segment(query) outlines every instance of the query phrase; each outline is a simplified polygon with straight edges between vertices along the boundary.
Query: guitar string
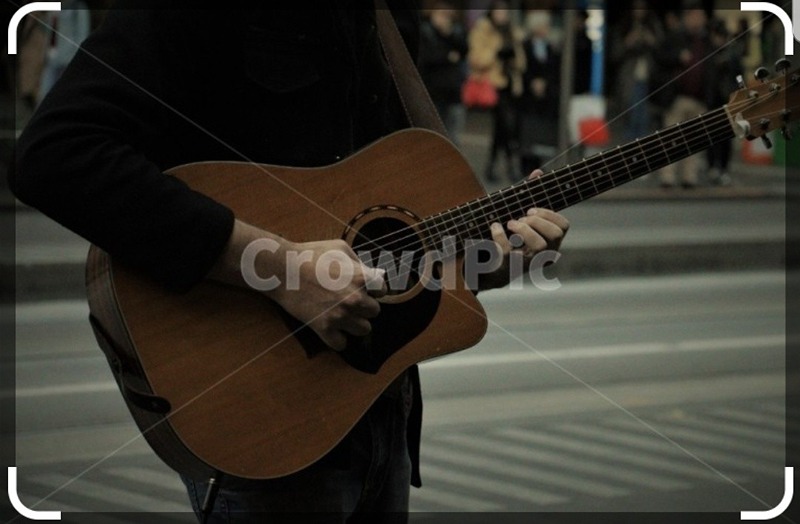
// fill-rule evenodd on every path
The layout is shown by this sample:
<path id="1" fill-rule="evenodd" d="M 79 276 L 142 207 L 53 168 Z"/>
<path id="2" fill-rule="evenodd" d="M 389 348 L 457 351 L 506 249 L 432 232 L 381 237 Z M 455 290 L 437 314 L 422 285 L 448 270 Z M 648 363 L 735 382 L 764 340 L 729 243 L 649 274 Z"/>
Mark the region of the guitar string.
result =
<path id="1" fill-rule="evenodd" d="M 689 140 L 696 146 L 698 139 L 702 142 L 706 141 L 703 135 L 715 134 L 712 143 L 725 136 L 719 133 L 720 127 L 727 131 L 731 125 L 723 107 L 700 116 L 697 122 L 692 120 L 680 123 L 628 144 L 600 153 L 580 163 L 586 166 L 573 170 L 568 166 L 550 172 L 534 180 L 527 180 L 496 192 L 425 218 L 413 225 L 405 227 L 375 239 L 367 239 L 370 243 L 375 244 L 393 236 L 409 231 L 408 236 L 394 239 L 391 242 L 396 244 L 412 238 L 416 241 L 419 235 L 414 231 L 415 226 L 428 229 L 428 225 L 449 212 L 453 217 L 438 224 L 436 229 L 448 232 L 455 225 L 458 233 L 458 224 L 463 223 L 461 215 L 466 208 L 473 206 L 471 213 L 475 214 L 492 206 L 496 208 L 497 204 L 506 204 L 506 208 L 510 211 L 508 204 L 510 197 L 501 194 L 512 190 L 516 191 L 515 198 L 519 198 L 520 185 L 532 186 L 536 182 L 546 191 L 538 191 L 529 195 L 535 200 L 548 193 L 546 185 L 559 187 L 558 183 L 565 173 L 560 172 L 570 170 L 574 180 L 580 179 L 576 189 L 596 188 L 597 177 L 588 165 L 591 160 L 600 159 L 612 171 L 618 171 L 626 162 L 624 152 L 634 146 L 640 146 L 650 140 L 651 144 L 658 141 L 665 157 L 669 160 L 667 164 L 672 163 L 664 143 L 665 140 L 680 138 L 687 146 Z M 754 104 L 751 100 L 742 102 L 742 106 Z M 728 108 L 735 111 L 739 108 L 732 105 Z M 703 134 L 696 134 L 697 128 L 701 128 Z M 703 120 L 712 121 L 711 125 Z M 696 133 L 688 137 L 687 133 Z M 688 127 L 684 125 L 692 122 Z M 617 186 L 612 185 L 609 189 Z"/>
<path id="2" fill-rule="evenodd" d="M 613 177 L 611 186 L 598 191 L 596 182 L 605 183 L 597 179 L 595 169 L 597 161 L 602 161 L 609 172 L 621 172 L 623 168 L 631 174 L 630 181 L 660 168 L 650 169 L 649 163 L 646 171 L 633 175 L 626 159 L 630 149 L 639 148 L 644 153 L 644 146 L 651 148 L 658 142 L 655 151 L 667 159 L 667 165 L 672 163 L 668 151 L 696 147 L 699 143 L 712 145 L 732 132 L 726 108 L 718 108 L 688 121 L 682 122 L 642 138 L 592 156 L 575 166 L 566 166 L 550 172 L 532 180 L 526 180 L 472 201 L 425 218 L 418 222 L 374 239 L 367 239 L 369 243 L 376 245 L 381 242 L 385 245 L 399 244 L 412 238 L 418 244 L 419 236 L 415 229 L 421 227 L 428 231 L 431 224 L 440 217 L 449 214 L 454 216 L 436 225 L 436 233 L 448 232 L 455 226 L 457 236 L 459 225 L 465 221 L 459 216 L 470 206 L 474 207 L 468 211 L 473 215 L 491 208 L 496 211 L 499 205 L 505 205 L 507 212 L 513 210 L 508 204 L 515 198 L 519 205 L 520 189 L 527 185 L 525 198 L 535 203 L 548 194 L 553 187 L 558 188 L 568 173 L 575 184 L 568 189 L 581 194 L 583 189 L 594 189 L 596 195 L 617 186 L 614 181 L 628 182 Z M 784 94 L 776 91 L 760 99 L 748 100 L 727 106 L 730 113 L 745 106 L 764 102 L 767 97 Z M 472 222 L 482 222 L 486 227 L 485 217 L 474 218 Z M 667 149 L 664 140 L 672 140 L 673 145 Z M 530 187 L 537 183 L 541 186 L 531 193 Z M 406 232 L 410 232 L 405 237 L 391 238 Z M 561 190 L 561 200 L 568 202 Z M 690 155 L 680 153 L 681 159 Z M 674 144 L 679 141 L 683 142 L 683 146 Z M 510 196 L 502 193 L 515 192 Z M 760 115 L 756 115 L 752 120 L 757 120 Z"/>
<path id="3" fill-rule="evenodd" d="M 424 219 L 419 223 L 424 225 L 450 213 L 454 218 L 439 223 L 437 229 L 451 230 L 451 226 L 461 221 L 460 212 L 466 209 L 473 214 L 504 204 L 507 210 L 512 210 L 507 204 L 513 199 L 519 200 L 523 188 L 527 199 L 542 202 L 542 195 L 546 198 L 553 188 L 562 189 L 562 184 L 568 175 L 574 184 L 567 189 L 581 193 L 584 189 L 593 188 L 597 194 L 614 187 L 621 181 L 619 176 L 611 177 L 611 186 L 603 179 L 598 179 L 598 161 L 602 162 L 605 171 L 615 173 L 624 170 L 630 172 L 629 180 L 657 170 L 648 166 L 646 172 L 639 172 L 641 167 L 635 170 L 639 173 L 634 176 L 634 170 L 630 169 L 629 154 L 633 148 L 644 152 L 644 146 L 652 149 L 654 144 L 658 142 L 656 152 L 661 154 L 667 161 L 666 166 L 672 162 L 668 151 L 678 152 L 681 158 L 688 157 L 679 150 L 684 148 L 693 149 L 710 141 L 712 144 L 725 136 L 729 131 L 729 122 L 724 112 L 714 116 L 712 112 L 701 116 L 700 120 L 691 126 L 686 126 L 682 123 L 638 140 L 604 152 L 584 160 L 576 166 L 569 165 L 532 180 L 526 180 L 499 191 Z M 532 193 L 528 190 L 535 184 L 539 184 L 539 188 Z M 563 201 L 568 202 L 563 189 L 560 196 Z M 667 148 L 664 141 L 672 141 L 673 145 Z M 702 134 L 695 133 L 698 127 L 702 129 Z M 512 191 L 514 195 L 503 195 Z M 604 189 L 598 191 L 598 185 Z"/>
<path id="4" fill-rule="evenodd" d="M 575 184 L 569 190 L 578 192 L 581 198 L 577 201 L 584 200 L 583 190 L 590 189 L 593 196 L 663 167 L 651 168 L 648 161 L 646 170 L 643 163 L 631 170 L 627 156 L 631 149 L 649 147 L 658 141 L 662 160 L 667 159 L 665 166 L 673 162 L 663 141 L 673 139 L 672 153 L 679 152 L 680 159 L 687 157 L 684 151 L 691 151 L 695 154 L 726 137 L 734 137 L 726 114 L 721 122 L 718 116 L 706 114 L 698 123 L 685 129 L 701 127 L 703 132 L 693 136 L 678 125 L 673 129 L 668 129 L 662 134 L 656 134 L 584 160 L 579 167 L 568 166 L 542 176 L 485 196 L 474 201 L 427 218 L 412 226 L 399 229 L 379 239 L 369 240 L 370 244 L 392 250 L 413 248 L 413 252 L 418 251 L 419 236 L 414 230 L 415 225 L 430 236 L 431 231 L 441 238 L 452 236 L 461 241 L 473 230 L 477 231 L 479 238 L 484 238 L 491 222 L 495 222 L 495 215 L 502 205 L 509 214 L 512 210 L 511 203 L 521 215 L 525 207 L 555 207 L 547 196 L 554 188 L 558 190 L 558 197 L 568 206 L 572 204 L 563 189 L 562 182 L 569 176 Z M 598 180 L 594 169 L 597 165 L 597 160 L 602 161 L 608 172 L 617 173 L 608 180 Z M 436 225 L 439 216 L 448 214 L 453 217 Z M 628 173 L 627 181 L 621 178 L 620 174 L 624 175 L 623 169 Z M 539 186 L 532 193 L 529 188 L 538 182 Z M 410 239 L 416 246 L 402 244 Z M 473 216 L 464 219 L 465 210 Z M 683 141 L 683 147 L 675 142 Z M 543 194 L 549 203 L 543 202 Z M 398 239 L 406 231 L 411 232 Z M 486 209 L 492 212 L 487 216 Z M 704 147 L 698 149 L 698 143 Z"/>

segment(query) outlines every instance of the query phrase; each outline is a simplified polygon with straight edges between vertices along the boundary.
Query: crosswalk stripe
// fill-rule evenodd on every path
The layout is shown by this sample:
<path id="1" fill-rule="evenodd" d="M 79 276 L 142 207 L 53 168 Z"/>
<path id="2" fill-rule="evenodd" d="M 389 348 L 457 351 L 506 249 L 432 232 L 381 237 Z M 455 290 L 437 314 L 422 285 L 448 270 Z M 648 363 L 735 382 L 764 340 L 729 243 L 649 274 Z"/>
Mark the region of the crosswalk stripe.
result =
<path id="1" fill-rule="evenodd" d="M 504 507 L 499 503 L 488 501 L 472 494 L 466 495 L 459 494 L 433 485 L 426 481 L 425 485 L 420 489 L 416 489 L 412 490 L 410 498 L 410 511 L 415 512 L 435 511 L 442 509 L 453 511 L 476 512 L 486 512 L 502 510 Z"/>
<path id="2" fill-rule="evenodd" d="M 552 436 L 532 431 L 515 428 L 509 428 L 498 431 L 498 434 L 517 441 L 542 446 L 549 446 L 569 452 L 583 454 L 603 458 L 616 463 L 622 462 L 653 470 L 667 471 L 671 473 L 694 478 L 722 480 L 717 473 L 711 471 L 701 464 L 694 461 L 685 463 L 679 463 L 659 458 L 646 454 L 632 454 L 622 446 L 611 446 L 594 443 L 589 444 L 578 440 Z"/>
<path id="3" fill-rule="evenodd" d="M 783 446 L 784 437 L 783 433 L 777 433 L 773 431 L 765 431 L 762 429 L 749 428 L 735 422 L 726 422 L 722 420 L 716 420 L 706 417 L 700 423 L 704 431 L 715 431 L 723 434 L 732 435 L 736 435 L 736 438 L 750 440 L 760 446 L 768 445 L 770 443 Z"/>
<path id="4" fill-rule="evenodd" d="M 185 512 L 190 511 L 188 498 L 186 504 L 179 504 L 171 500 L 165 500 L 122 489 L 81 478 L 73 481 L 72 477 L 56 473 L 43 473 L 30 478 L 31 482 L 42 484 L 53 489 L 66 486 L 63 491 L 59 492 L 62 496 L 67 493 L 77 493 L 85 497 L 98 501 L 98 508 L 86 508 L 93 512 L 102 511 L 130 511 Z"/>
<path id="5" fill-rule="evenodd" d="M 681 457 L 689 457 L 683 449 L 709 463 L 716 469 L 720 469 L 722 464 L 726 464 L 738 470 L 746 470 L 768 475 L 773 474 L 777 471 L 779 475 L 783 475 L 783 467 L 782 452 L 780 460 L 776 460 L 776 454 L 770 453 L 772 460 L 760 453 L 761 459 L 752 458 L 752 454 L 757 451 L 751 447 L 746 448 L 730 446 L 736 448 L 736 453 L 723 451 L 717 449 L 722 443 L 699 432 L 690 432 L 676 431 L 673 427 L 664 432 L 670 439 L 677 440 L 678 436 L 692 441 L 690 445 L 682 440 L 678 442 L 681 448 L 656 436 L 634 435 L 622 432 L 616 432 L 612 429 L 594 431 L 594 428 L 560 426 L 559 429 L 568 429 L 573 434 L 580 436 L 598 439 L 608 442 L 663 454 Z M 737 482 L 745 479 L 737 479 L 737 475 L 726 472 L 726 476 Z M 709 443 L 712 447 L 704 446 L 691 438 L 696 436 L 698 441 Z M 742 453 L 750 453 L 751 457 L 743 457 Z"/>
<path id="6" fill-rule="evenodd" d="M 103 470 L 111 475 L 124 480 L 156 487 L 164 490 L 168 490 L 186 497 L 186 490 L 184 485 L 180 480 L 177 473 L 173 474 L 153 470 L 148 468 L 136 467 L 114 467 Z"/>
<path id="7" fill-rule="evenodd" d="M 786 425 L 786 421 L 783 414 L 777 414 L 773 415 L 762 412 L 729 408 L 718 408 L 711 411 L 712 414 L 726 419 L 733 420 L 759 427 L 769 426 L 783 431 Z"/>
<path id="8" fill-rule="evenodd" d="M 674 419 L 669 419 L 670 427 L 685 427 L 690 426 L 702 430 L 703 432 L 732 436 L 740 440 L 749 440 L 761 446 L 769 446 L 771 445 L 784 446 L 784 434 L 778 432 L 748 427 L 736 422 L 729 422 L 715 417 L 709 416 L 692 415 L 684 418 Z"/>
<path id="9" fill-rule="evenodd" d="M 776 402 L 776 401 L 760 404 L 756 408 L 762 412 L 771 414 L 781 418 L 781 420 L 786 421 L 788 417 L 787 418 L 787 413 L 791 410 L 787 410 L 786 399 L 782 399 L 782 402 Z"/>
<path id="10" fill-rule="evenodd" d="M 667 438 L 680 437 L 698 445 L 708 444 L 715 449 L 727 449 L 755 456 L 767 461 L 777 460 L 782 462 L 784 456 L 783 447 L 775 446 L 758 446 L 727 435 L 714 434 L 697 428 L 689 427 L 678 427 L 673 425 L 668 428 L 663 428 L 663 433 Z M 639 437 L 643 439 L 659 439 L 666 445 L 675 447 L 662 437 L 654 433 L 649 429 L 634 421 L 622 419 L 606 422 L 608 434 L 624 434 L 632 438 Z"/>
<path id="11" fill-rule="evenodd" d="M 440 462 L 446 462 L 461 468 L 474 468 L 484 472 L 498 474 L 519 479 L 532 484 L 552 486 L 593 496 L 604 497 L 622 496 L 630 493 L 628 490 L 612 486 L 606 483 L 593 481 L 581 477 L 546 471 L 536 467 L 527 467 L 499 460 L 482 455 L 459 453 L 441 445 L 433 444 L 427 444 L 425 448 L 427 452 L 423 458 L 425 464 L 433 461 Z"/>
<path id="12" fill-rule="evenodd" d="M 659 430 L 669 438 L 689 440 L 694 444 L 708 444 L 717 449 L 724 448 L 734 450 L 740 453 L 745 453 L 759 457 L 765 460 L 774 460 L 782 463 L 784 456 L 784 443 L 768 445 L 742 439 L 729 433 L 719 433 L 708 429 L 705 420 L 695 425 L 689 425 L 682 421 L 667 425 L 659 424 Z M 628 426 L 628 429 L 635 430 L 634 425 L 624 421 L 619 421 L 618 426 Z"/>
<path id="13" fill-rule="evenodd" d="M 505 442 L 499 442 L 495 439 L 487 438 L 474 435 L 463 435 L 456 434 L 439 437 L 447 442 L 475 452 L 499 455 L 513 460 L 545 464 L 556 467 L 563 471 L 573 471 L 584 474 L 594 475 L 603 479 L 613 479 L 639 488 L 644 487 L 666 491 L 689 488 L 690 484 L 681 480 L 664 475 L 655 475 L 647 470 L 633 469 L 617 464 L 610 464 L 606 461 L 597 461 L 583 457 L 578 460 L 566 454 Z"/>
<path id="14" fill-rule="evenodd" d="M 506 482 L 482 476 L 440 467 L 433 464 L 428 464 L 424 468 L 430 483 L 437 481 L 444 481 L 454 485 L 484 493 L 490 493 L 505 498 L 510 498 L 538 505 L 556 504 L 567 501 L 567 497 L 524 486 L 517 483 Z"/>

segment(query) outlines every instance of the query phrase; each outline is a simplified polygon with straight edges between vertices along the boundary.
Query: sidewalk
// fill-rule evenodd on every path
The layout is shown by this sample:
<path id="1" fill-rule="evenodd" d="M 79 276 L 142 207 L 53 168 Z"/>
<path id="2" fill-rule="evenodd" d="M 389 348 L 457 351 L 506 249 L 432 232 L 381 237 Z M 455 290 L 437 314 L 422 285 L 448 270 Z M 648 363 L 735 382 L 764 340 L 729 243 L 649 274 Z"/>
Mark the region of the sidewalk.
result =
<path id="1" fill-rule="evenodd" d="M 725 198 L 718 193 L 703 196 L 698 190 L 691 198 L 662 195 L 650 188 L 619 190 L 617 195 L 594 199 L 563 211 L 571 223 L 571 229 L 562 247 L 562 256 L 555 266 L 555 274 L 560 278 L 594 278 L 614 276 L 639 276 L 716 271 L 780 269 L 785 266 L 785 200 L 772 189 L 758 186 L 730 187 Z M 4 253 L 0 263 L 1 293 L 8 297 L 13 291 L 10 283 L 16 281 L 16 301 L 21 302 L 83 297 L 84 261 L 89 244 L 36 211 L 26 207 L 17 207 L 16 212 L 16 253 Z M 2 239 L 4 245 L 11 245 L 10 239 Z M 13 212 L 7 208 L 2 213 Z"/>

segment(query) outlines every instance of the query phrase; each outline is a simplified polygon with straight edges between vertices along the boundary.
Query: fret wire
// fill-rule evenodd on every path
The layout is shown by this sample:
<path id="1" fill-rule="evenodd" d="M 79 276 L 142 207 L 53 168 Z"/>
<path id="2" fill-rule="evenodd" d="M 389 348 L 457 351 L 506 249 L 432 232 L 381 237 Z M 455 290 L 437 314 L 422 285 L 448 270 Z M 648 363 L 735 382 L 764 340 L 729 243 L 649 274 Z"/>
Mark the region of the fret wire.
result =
<path id="1" fill-rule="evenodd" d="M 527 195 L 526 189 L 528 185 L 528 181 L 527 180 L 521 184 L 513 186 L 513 192 L 516 199 L 517 205 L 519 209 L 528 209 L 523 201 L 522 195 Z"/>
<path id="2" fill-rule="evenodd" d="M 649 172 L 648 168 L 643 163 L 640 157 L 638 142 L 633 142 L 623 146 L 626 157 L 631 160 L 628 164 L 629 174 L 629 178 L 626 182 L 632 181 Z"/>
<path id="3" fill-rule="evenodd" d="M 472 231 L 477 228 L 476 206 L 480 207 L 480 200 L 476 200 L 468 203 L 464 206 L 465 210 L 466 216 L 462 217 L 461 223 L 457 225 L 459 232 L 459 236 L 465 239 L 473 237 Z"/>
<path id="4" fill-rule="evenodd" d="M 556 204 L 559 206 L 559 210 L 568 207 L 569 203 L 565 192 L 565 188 L 564 184 L 570 184 L 562 180 L 567 177 L 562 176 L 555 178 L 556 185 L 558 192 L 559 202 Z M 572 177 L 572 171 L 571 169 L 567 171 L 571 180 Z"/>
<path id="5" fill-rule="evenodd" d="M 621 146 L 617 146 L 614 150 L 614 154 L 615 158 L 614 162 L 615 168 L 610 174 L 608 178 L 612 188 L 617 186 L 619 181 L 630 177 L 631 175 L 629 166 L 627 156 Z"/>
<path id="6" fill-rule="evenodd" d="M 547 205 L 536 203 L 536 207 L 543 207 L 552 208 L 552 204 L 548 195 L 546 191 L 541 191 L 540 194 L 542 194 L 546 200 L 547 201 Z M 541 178 L 537 178 L 532 181 L 532 183 L 537 185 L 540 189 L 542 187 L 542 183 Z"/>
<path id="7" fill-rule="evenodd" d="M 685 139 L 682 132 L 681 123 L 677 123 L 669 128 L 672 135 L 672 146 L 676 153 L 678 161 L 692 154 Z"/>
<path id="8" fill-rule="evenodd" d="M 613 178 L 615 170 L 618 169 L 619 161 L 617 157 L 620 157 L 618 148 L 610 150 L 604 156 L 604 161 L 606 168 L 602 178 L 598 180 L 595 178 L 600 185 L 596 183 L 595 186 L 597 194 L 602 193 L 610 189 L 607 185 L 609 180 Z M 610 188 L 614 187 L 613 182 Z M 608 165 L 610 161 L 611 165 Z"/>
<path id="9" fill-rule="evenodd" d="M 708 127 L 703 122 L 702 128 L 705 133 L 707 140 L 708 147 L 712 146 L 713 145 L 714 141 L 711 137 L 708 131 Z M 700 120 L 703 120 L 706 115 L 702 115 L 704 116 L 699 117 Z"/>
<path id="10" fill-rule="evenodd" d="M 647 169 L 648 173 L 653 171 L 653 170 L 650 165 L 648 158 L 648 156 L 644 150 L 642 146 L 641 142 L 639 138 L 637 138 L 635 142 L 639 149 L 640 153 L 641 153 L 647 167 Z"/>
<path id="11" fill-rule="evenodd" d="M 599 189 L 601 193 L 608 190 L 610 184 L 610 188 L 616 187 L 615 180 L 616 173 L 621 172 L 621 168 L 627 169 L 625 159 L 619 146 L 618 146 L 612 150 L 608 156 L 608 160 L 610 160 L 613 167 L 609 169 L 607 174 L 602 181 L 602 184 Z"/>
<path id="12" fill-rule="evenodd" d="M 514 216 L 519 214 L 522 210 L 514 209 L 510 200 L 507 196 L 507 188 L 499 192 L 500 199 L 495 203 L 492 209 L 493 213 L 489 217 L 488 225 L 495 221 L 499 221 L 501 224 L 506 222 L 505 217 L 513 218 Z M 498 209 L 498 203 L 501 203 L 503 209 Z"/>
<path id="13" fill-rule="evenodd" d="M 508 202 L 502 202 L 506 199 L 501 198 L 502 192 L 498 193 L 498 198 L 490 199 L 491 212 L 487 215 L 486 220 L 486 224 L 489 225 L 493 222 L 502 222 L 503 218 L 503 214 L 497 208 L 498 204 L 502 204 L 506 209 L 507 214 L 511 214 L 510 213 Z"/>
<path id="14" fill-rule="evenodd" d="M 567 195 L 563 186 L 559 183 L 567 173 L 576 184 L 572 187 L 568 188 L 581 199 L 586 199 L 582 187 L 591 184 L 597 195 L 598 191 L 597 177 L 593 177 L 590 172 L 593 164 L 597 164 L 597 160 L 601 160 L 609 174 L 613 175 L 614 170 L 610 167 L 609 162 L 624 163 L 626 168 L 631 174 L 636 173 L 641 169 L 641 162 L 635 171 L 631 170 L 624 157 L 618 151 L 616 155 L 609 155 L 599 154 L 583 162 L 579 171 L 586 171 L 587 185 L 583 175 L 576 176 L 572 165 L 562 172 L 556 173 L 558 180 L 547 178 L 538 182 L 538 189 L 552 183 L 556 183 L 563 203 L 569 204 L 571 199 Z M 724 135 L 733 134 L 728 128 L 727 119 L 721 111 L 717 114 L 708 114 L 703 118 L 690 120 L 681 128 L 671 129 L 673 135 L 677 132 L 683 133 L 684 129 L 699 127 L 706 138 L 702 138 L 693 130 L 692 137 L 682 136 L 683 144 L 687 152 L 693 155 L 695 149 L 706 148 L 703 144 L 716 142 L 709 133 L 708 122 L 712 123 L 722 130 Z M 632 144 L 631 147 L 636 146 L 644 153 L 645 148 L 652 150 L 660 147 L 664 157 L 671 163 L 670 151 L 664 143 L 664 138 L 673 138 L 672 148 L 674 154 L 678 146 L 674 136 L 665 136 L 658 131 L 644 139 Z M 499 195 L 492 203 L 496 205 L 503 202 L 507 207 L 511 196 L 521 205 L 520 209 L 525 209 L 523 197 L 532 196 L 536 204 L 536 195 L 523 195 L 524 190 L 529 189 L 531 193 L 534 188 L 528 188 L 523 185 Z M 435 225 L 434 230 L 440 233 L 442 228 L 449 232 L 452 228 L 445 224 L 454 222 L 456 218 L 453 213 L 440 214 L 440 219 Z M 658 164 L 662 164 L 664 159 L 651 153 L 650 158 L 656 160 L 652 163 L 645 154 L 648 173 L 658 169 Z M 481 206 L 479 201 L 470 208 L 474 211 L 476 206 Z M 552 206 L 553 201 L 544 193 L 545 197 Z M 702 147 L 696 146 L 698 142 Z"/>
<path id="15" fill-rule="evenodd" d="M 581 190 L 581 185 L 576 177 L 574 171 L 569 171 L 572 182 L 572 184 L 575 188 L 575 190 L 578 194 L 578 201 L 585 199 Z M 599 155 L 594 155 L 595 158 Z M 589 164 L 584 163 L 585 166 Z M 587 168 L 587 173 L 589 172 Z"/>
<path id="16" fill-rule="evenodd" d="M 556 211 L 568 206 L 567 202 L 566 185 L 570 183 L 566 180 L 571 176 L 571 170 L 567 169 L 560 169 L 553 171 L 551 176 L 542 181 L 543 186 L 549 188 L 549 192 L 553 198 L 551 200 L 552 209 Z"/>
<path id="17" fill-rule="evenodd" d="M 687 142 L 683 128 L 683 123 L 679 122 L 676 126 L 679 135 L 681 139 L 682 139 L 687 152 L 686 157 L 687 155 L 687 157 L 692 155 L 692 151 Z"/>
<path id="18" fill-rule="evenodd" d="M 570 174 L 575 181 L 576 188 L 581 199 L 593 196 L 597 193 L 592 179 L 602 168 L 592 167 L 598 165 L 598 159 L 603 166 L 606 166 L 601 153 L 591 157 L 584 163 L 582 168 L 578 170 L 570 170 Z"/>
<path id="19" fill-rule="evenodd" d="M 619 179 L 624 179 L 630 177 L 630 169 L 628 165 L 627 158 L 620 145 L 615 150 L 616 155 L 619 159 L 618 164 L 621 164 L 620 168 L 614 173 L 609 177 L 612 187 L 616 187 Z"/>
<path id="20" fill-rule="evenodd" d="M 627 149 L 626 154 L 630 159 L 629 168 L 631 171 L 631 176 L 629 181 L 636 179 L 649 172 L 648 168 L 644 165 L 640 156 L 638 144 L 636 141 L 623 146 Z"/>
<path id="21" fill-rule="evenodd" d="M 649 157 L 648 164 L 650 171 L 653 172 L 663 167 L 669 163 L 669 158 L 664 150 L 659 138 L 651 135 L 641 140 L 640 145 L 645 153 L 645 157 Z M 652 152 L 650 154 L 646 153 L 648 149 Z"/>
<path id="22" fill-rule="evenodd" d="M 492 197 L 488 194 L 486 197 L 482 197 L 474 201 L 472 206 L 470 208 L 470 216 L 471 220 L 468 234 L 463 237 L 466 239 L 477 239 L 482 238 L 486 233 L 487 224 L 485 223 L 486 217 L 486 208 L 492 204 Z"/>
<path id="23" fill-rule="evenodd" d="M 520 209 L 526 210 L 537 205 L 535 198 L 536 194 L 534 188 L 535 180 L 526 180 L 522 183 L 521 183 L 515 196 L 519 205 Z M 553 170 L 548 173 L 541 176 L 545 177 L 553 176 Z"/>
<path id="24" fill-rule="evenodd" d="M 599 172 L 593 173 L 587 172 L 586 175 L 592 185 L 593 192 L 592 195 L 598 194 L 597 188 L 597 184 L 595 184 L 595 177 L 598 175 L 602 176 L 604 171 L 600 170 Z M 606 162 L 606 155 L 600 155 L 600 158 L 603 162 L 603 169 L 608 170 L 608 165 Z"/>
<path id="25" fill-rule="evenodd" d="M 567 170 L 565 174 L 559 177 L 562 178 L 568 178 L 564 175 L 569 175 L 569 179 L 564 181 L 561 185 L 562 191 L 562 195 L 564 202 L 564 208 L 569 207 L 570 203 L 580 201 L 580 192 L 579 187 L 576 181 L 575 175 L 573 170 Z M 586 161 L 584 158 L 581 164 L 585 165 Z M 575 193 L 578 192 L 577 198 L 575 198 Z"/>
<path id="26" fill-rule="evenodd" d="M 464 237 L 470 239 L 482 238 L 486 227 L 485 221 L 486 219 L 486 208 L 492 204 L 492 197 L 488 194 L 486 197 L 482 197 L 474 201 L 472 206 L 470 208 L 470 216 L 472 219 L 471 225 L 469 229 L 469 234 Z"/>
<path id="27" fill-rule="evenodd" d="M 563 196 L 559 182 L 560 177 L 556 171 L 551 177 L 546 177 L 537 179 L 539 182 L 548 201 L 548 208 L 555 210 L 560 209 L 559 204 L 559 199 L 563 200 Z"/>
<path id="28" fill-rule="evenodd" d="M 422 221 L 420 227 L 422 228 L 426 235 L 429 243 L 434 241 L 434 237 L 438 238 L 437 224 L 437 220 L 433 217 L 429 217 L 428 219 Z"/>
<path id="29" fill-rule="evenodd" d="M 596 175 L 602 176 L 603 171 L 608 169 L 604 153 L 600 153 L 590 158 L 585 165 L 585 173 L 579 176 L 580 179 L 588 178 L 588 183 L 581 183 L 581 186 L 590 192 L 590 196 L 594 196 L 598 193 L 594 179 Z"/>
<path id="30" fill-rule="evenodd" d="M 671 157 L 670 157 L 667 149 L 664 144 L 663 138 L 663 134 L 658 129 L 653 136 L 658 140 L 658 141 L 665 156 L 667 161 L 665 165 L 669 165 L 672 161 Z"/>
<path id="31" fill-rule="evenodd" d="M 611 176 L 619 168 L 618 164 L 623 163 L 630 174 L 634 174 L 623 155 L 636 145 L 643 151 L 645 147 L 652 150 L 654 145 L 658 145 L 666 158 L 671 163 L 669 152 L 663 141 L 666 136 L 658 131 L 636 144 L 631 143 L 615 154 L 599 154 L 579 164 L 578 172 L 584 172 L 588 180 L 588 184 L 583 181 L 584 175 L 575 176 L 574 166 L 567 166 L 567 169 L 553 172 L 539 180 L 538 187 L 543 188 L 554 183 L 561 191 L 561 198 L 564 203 L 570 203 L 560 183 L 568 173 L 575 182 L 575 189 L 581 199 L 585 198 L 580 188 L 591 184 L 597 193 L 597 178 L 591 176 L 592 166 L 600 159 Z M 678 145 L 674 135 L 681 132 L 686 153 L 694 154 L 714 143 L 734 136 L 724 109 L 719 109 L 715 111 L 683 123 L 682 127 L 671 129 L 667 136 L 672 135 L 673 142 L 672 149 L 675 154 Z M 459 227 L 459 218 L 465 207 L 463 205 L 424 220 L 420 227 L 427 232 L 438 234 L 460 232 L 465 228 Z M 512 191 L 504 191 L 490 198 L 484 197 L 473 203 L 469 208 L 473 214 L 488 202 L 492 203 L 495 207 L 499 204 L 504 204 L 508 207 Z M 533 184 L 522 184 L 522 187 L 515 188 L 513 197 L 521 203 L 521 197 L 530 198 L 533 203 L 537 203 L 537 198 L 547 194 L 540 191 L 536 194 L 532 188 L 525 188 Z M 654 171 L 654 164 L 645 156 L 648 172 Z M 609 162 L 616 163 L 613 169 L 609 166 Z M 393 240 L 399 243 L 404 237 Z M 527 189 L 531 189 L 525 195 L 521 194 Z M 480 236 L 485 236 L 487 232 L 480 232 Z M 650 159 L 659 159 L 654 154 Z M 413 233 L 405 238 L 415 237 Z M 663 159 L 657 163 L 663 164 Z"/>

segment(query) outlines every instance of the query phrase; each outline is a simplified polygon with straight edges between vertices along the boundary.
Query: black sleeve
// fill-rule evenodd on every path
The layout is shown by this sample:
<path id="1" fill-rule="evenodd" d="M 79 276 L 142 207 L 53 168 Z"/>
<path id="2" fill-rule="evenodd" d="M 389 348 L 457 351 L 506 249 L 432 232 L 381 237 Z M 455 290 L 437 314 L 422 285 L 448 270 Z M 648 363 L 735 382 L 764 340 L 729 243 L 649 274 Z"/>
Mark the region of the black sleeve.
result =
<path id="1" fill-rule="evenodd" d="M 179 23 L 181 16 L 164 16 L 162 12 L 112 9 L 101 27 L 89 37 L 58 83 L 47 96 L 18 140 L 9 182 L 15 196 L 105 250 L 120 261 L 139 269 L 172 289 L 185 290 L 204 278 L 225 246 L 235 221 L 231 210 L 185 186 L 181 181 L 162 173 L 169 166 L 163 144 L 170 119 L 178 118 L 180 98 L 169 92 L 165 77 L 180 57 L 187 58 L 185 50 L 201 23 L 194 19 Z"/>

